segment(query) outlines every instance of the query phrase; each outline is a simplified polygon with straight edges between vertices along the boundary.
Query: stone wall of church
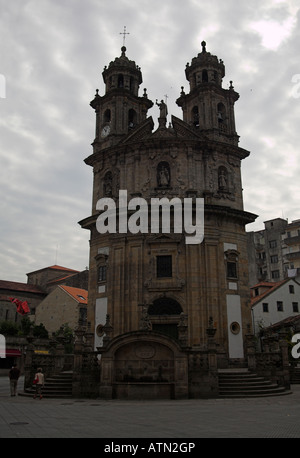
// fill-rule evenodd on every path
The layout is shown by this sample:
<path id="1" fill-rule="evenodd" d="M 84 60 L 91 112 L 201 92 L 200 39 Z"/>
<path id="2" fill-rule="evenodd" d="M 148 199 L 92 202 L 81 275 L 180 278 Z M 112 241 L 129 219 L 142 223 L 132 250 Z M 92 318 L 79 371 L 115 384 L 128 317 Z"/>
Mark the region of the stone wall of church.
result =
<path id="1" fill-rule="evenodd" d="M 245 151 L 232 147 L 228 150 L 225 146 L 212 143 L 163 137 L 147 139 L 136 144 L 120 146 L 97 153 L 97 163 L 94 172 L 93 214 L 97 214 L 96 205 L 99 199 L 109 197 L 118 202 L 119 190 L 126 190 L 128 200 L 138 196 L 150 201 L 152 197 L 167 198 L 203 197 L 205 201 L 205 217 L 204 240 L 200 245 L 186 245 L 183 234 L 170 234 L 163 238 L 155 238 L 155 234 L 124 234 L 100 235 L 94 227 L 92 233 L 89 299 L 91 315 L 87 319 L 97 328 L 98 323 L 94 323 L 93 309 L 97 300 L 102 299 L 99 314 L 104 319 L 105 312 L 110 315 L 114 335 L 138 330 L 142 311 L 142 305 L 150 304 L 164 295 L 178 302 L 184 313 L 188 315 L 188 340 L 190 345 L 200 345 L 206 343 L 206 328 L 211 315 L 217 329 L 216 339 L 220 347 L 227 351 L 228 343 L 228 332 L 237 341 L 230 329 L 232 315 L 240 327 L 238 334 L 242 336 L 251 322 L 249 304 L 247 258 L 240 170 L 240 161 L 245 155 Z M 157 279 L 155 268 L 156 258 L 161 255 L 172 256 L 172 278 Z M 107 280 L 101 284 L 97 279 L 100 263 L 107 267 Z M 232 279 L 227 272 L 227 261 L 236 264 Z M 100 256 L 101 250 L 107 250 L 107 257 Z M 231 313 L 234 308 L 240 309 L 237 315 Z M 181 135 L 177 128 L 176 135 Z"/>
<path id="2" fill-rule="evenodd" d="M 215 338 L 219 346 L 225 351 L 228 345 L 228 333 L 230 336 L 230 320 L 232 307 L 239 307 L 239 314 L 234 315 L 240 327 L 239 335 L 247 333 L 247 326 L 251 324 L 250 309 L 250 300 L 248 284 L 247 256 L 245 234 L 242 226 L 230 216 L 226 222 L 226 215 L 221 219 L 216 216 L 207 214 L 204 241 L 198 245 L 186 245 L 182 236 L 154 237 L 142 235 L 116 235 L 99 237 L 91 242 L 91 259 L 88 320 L 96 330 L 99 324 L 104 325 L 107 312 L 113 327 L 113 336 L 139 330 L 144 306 L 148 306 L 162 297 L 170 298 L 180 304 L 182 311 L 188 318 L 188 345 L 204 345 L 206 341 L 206 329 L 211 316 L 217 330 Z M 157 278 L 156 259 L 159 255 L 172 257 L 172 278 Z M 227 259 L 230 253 L 234 258 L 236 273 L 232 279 L 227 273 Z M 152 318 L 153 324 L 179 323 L 179 316 L 160 320 Z M 107 268 L 106 281 L 98 281 L 97 273 L 103 262 Z M 94 322 L 94 307 L 98 300 L 101 322 Z M 105 257 L 100 253 L 105 252 Z"/>
<path id="3" fill-rule="evenodd" d="M 242 157 L 236 148 L 230 153 L 219 145 L 197 142 L 186 142 L 171 140 L 162 142 L 158 140 L 153 140 L 146 145 L 142 144 L 121 147 L 117 147 L 111 151 L 103 151 L 98 153 L 98 162 L 94 174 L 93 213 L 95 213 L 98 200 L 104 197 L 118 198 L 119 190 L 127 190 L 128 199 L 138 196 L 148 199 L 155 197 L 182 198 L 194 195 L 198 197 L 206 197 L 207 202 L 214 205 L 222 205 L 241 210 L 243 209 L 241 177 L 240 170 L 240 161 Z"/>

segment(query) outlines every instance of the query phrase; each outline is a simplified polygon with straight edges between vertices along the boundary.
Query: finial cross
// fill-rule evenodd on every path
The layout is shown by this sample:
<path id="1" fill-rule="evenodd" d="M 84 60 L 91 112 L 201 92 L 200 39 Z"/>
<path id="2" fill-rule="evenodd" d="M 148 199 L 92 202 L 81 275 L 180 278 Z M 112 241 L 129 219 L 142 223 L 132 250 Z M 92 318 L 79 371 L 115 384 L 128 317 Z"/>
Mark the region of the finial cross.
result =
<path id="1" fill-rule="evenodd" d="M 123 46 L 125 46 L 125 41 L 127 33 L 128 35 L 131 33 L 126 32 L 126 26 L 124 26 L 124 31 L 119 34 L 122 35 L 123 35 Z"/>

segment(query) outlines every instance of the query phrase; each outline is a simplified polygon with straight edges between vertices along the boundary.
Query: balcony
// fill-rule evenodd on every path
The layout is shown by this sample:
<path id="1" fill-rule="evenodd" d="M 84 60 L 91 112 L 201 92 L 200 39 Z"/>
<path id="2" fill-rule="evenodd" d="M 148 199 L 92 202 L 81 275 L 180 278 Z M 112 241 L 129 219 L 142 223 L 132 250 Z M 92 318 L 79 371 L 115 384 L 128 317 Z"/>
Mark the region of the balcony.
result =
<path id="1" fill-rule="evenodd" d="M 300 243 L 300 235 L 296 235 L 298 236 L 287 237 L 283 239 L 282 240 L 283 243 L 287 245 L 291 245 L 298 244 Z"/>
<path id="2" fill-rule="evenodd" d="M 261 267 L 266 267 L 267 265 L 266 259 L 264 259 L 256 258 L 256 264 L 257 266 L 263 268 Z"/>
<path id="3" fill-rule="evenodd" d="M 292 278 L 299 277 L 300 275 L 300 268 L 296 268 L 292 269 L 287 269 L 285 273 L 285 278 Z"/>
<path id="4" fill-rule="evenodd" d="M 300 251 L 298 251 L 296 252 L 291 253 L 287 253 L 283 256 L 289 261 L 291 261 L 296 259 L 300 259 Z"/>

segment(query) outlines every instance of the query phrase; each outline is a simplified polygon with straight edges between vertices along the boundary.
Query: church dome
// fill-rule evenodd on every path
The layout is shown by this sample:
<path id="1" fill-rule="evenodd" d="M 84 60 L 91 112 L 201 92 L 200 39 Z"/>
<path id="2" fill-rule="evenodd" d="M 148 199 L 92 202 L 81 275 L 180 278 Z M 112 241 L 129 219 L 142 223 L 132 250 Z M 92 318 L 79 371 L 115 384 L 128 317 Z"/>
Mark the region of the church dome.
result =
<path id="1" fill-rule="evenodd" d="M 204 41 L 201 43 L 202 47 L 202 52 L 192 59 L 191 64 L 187 63 L 186 69 L 185 71 L 187 80 L 189 81 L 192 89 L 200 84 L 212 82 L 218 84 L 220 87 L 222 84 L 222 80 L 225 75 L 225 67 L 223 61 L 218 59 L 218 57 L 206 51 L 206 42 Z"/>
<path id="2" fill-rule="evenodd" d="M 142 81 L 142 75 L 140 67 L 136 65 L 135 61 L 130 60 L 126 55 L 126 47 L 122 45 L 121 52 L 121 56 L 116 58 L 105 68 L 102 74 L 104 82 L 106 86 L 106 92 L 112 89 L 118 88 L 121 89 L 125 88 L 137 93 L 138 88 Z"/>

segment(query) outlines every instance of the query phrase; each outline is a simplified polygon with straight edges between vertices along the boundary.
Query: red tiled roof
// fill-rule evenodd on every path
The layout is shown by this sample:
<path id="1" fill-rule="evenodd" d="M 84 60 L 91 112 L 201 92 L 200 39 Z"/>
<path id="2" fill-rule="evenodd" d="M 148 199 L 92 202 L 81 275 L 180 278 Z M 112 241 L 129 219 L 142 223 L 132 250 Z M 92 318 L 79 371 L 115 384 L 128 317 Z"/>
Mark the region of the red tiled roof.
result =
<path id="1" fill-rule="evenodd" d="M 281 281 L 279 282 L 269 282 L 263 281 L 251 287 L 251 289 L 255 289 L 256 288 L 265 286 L 268 287 L 275 287 L 273 286 L 277 284 L 282 282 Z"/>
<path id="2" fill-rule="evenodd" d="M 27 274 L 27 275 L 30 274 L 44 270 L 48 269 L 59 270 L 71 272 L 78 273 L 80 272 L 77 270 L 72 269 L 57 265 L 52 265 L 54 266 L 49 266 L 44 268 L 38 269 Z"/>
<path id="3" fill-rule="evenodd" d="M 253 287 L 251 287 L 251 289 L 258 288 L 262 286 L 267 286 L 270 288 L 259 295 L 251 298 L 251 306 L 253 306 L 263 298 L 275 290 L 280 286 L 290 280 L 288 279 L 283 280 L 278 282 L 263 282 L 259 283 Z"/>
<path id="4" fill-rule="evenodd" d="M 299 323 L 297 322 L 300 321 L 300 313 L 299 315 L 293 316 L 288 317 L 278 322 L 271 325 L 264 329 L 265 332 L 267 330 L 279 328 L 283 326 L 291 326 L 295 323 Z"/>
<path id="5" fill-rule="evenodd" d="M 58 286 L 65 291 L 75 299 L 78 303 L 87 304 L 88 298 L 88 291 L 87 291 L 83 289 L 73 287 L 62 285 Z"/>
<path id="6" fill-rule="evenodd" d="M 79 272 L 79 271 L 72 269 L 56 265 L 52 265 L 54 266 L 47 267 L 49 268 L 57 270 L 61 270 L 73 272 Z"/>
<path id="7" fill-rule="evenodd" d="M 0 289 L 11 290 L 11 291 L 28 292 L 33 293 L 46 294 L 45 293 L 39 286 L 26 283 L 16 282 L 12 281 L 0 280 Z"/>
<path id="8" fill-rule="evenodd" d="M 52 285 L 50 284 L 57 283 L 63 281 L 68 278 L 70 278 L 74 275 L 76 274 L 69 274 L 71 275 L 67 275 L 62 277 L 56 278 L 47 282 L 47 285 Z"/>

